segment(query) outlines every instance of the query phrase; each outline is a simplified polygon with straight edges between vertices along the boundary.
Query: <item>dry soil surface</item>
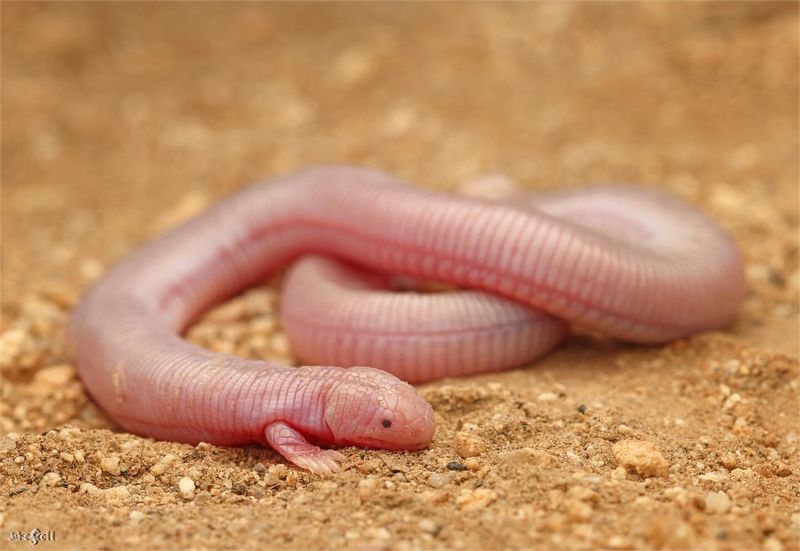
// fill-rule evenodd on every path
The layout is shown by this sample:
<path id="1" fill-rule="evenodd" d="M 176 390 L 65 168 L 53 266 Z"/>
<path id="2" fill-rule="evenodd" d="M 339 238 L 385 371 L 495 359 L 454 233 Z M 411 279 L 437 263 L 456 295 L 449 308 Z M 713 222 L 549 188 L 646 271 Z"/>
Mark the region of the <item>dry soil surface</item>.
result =
<path id="1" fill-rule="evenodd" d="M 656 3 L 375 4 L 206 4 L 2 3 L 2 302 L 0 440 L 0 548 L 28 549 L 19 535 L 41 530 L 40 548 L 168 549 L 179 548 L 607 548 L 798 549 L 800 454 L 798 406 L 798 7 L 793 3 Z M 120 431 L 90 402 L 76 376 L 63 335 L 67 315 L 82 291 L 123 254 L 249 181 L 322 160 L 380 167 L 424 186 L 452 189 L 468 178 L 499 169 L 534 190 L 620 180 L 669 190 L 707 210 L 737 237 L 747 260 L 748 295 L 731 327 L 659 347 L 638 347 L 580 336 L 531 366 L 488 376 L 444 381 L 420 387 L 437 412 L 438 432 L 430 449 L 410 454 L 345 448 L 345 470 L 326 480 L 294 468 L 269 449 L 164 443 Z M 207 346 L 254 357 L 292 357 L 275 319 L 274 282 L 268 282 L 218 309 L 190 331 L 189 337 Z"/>

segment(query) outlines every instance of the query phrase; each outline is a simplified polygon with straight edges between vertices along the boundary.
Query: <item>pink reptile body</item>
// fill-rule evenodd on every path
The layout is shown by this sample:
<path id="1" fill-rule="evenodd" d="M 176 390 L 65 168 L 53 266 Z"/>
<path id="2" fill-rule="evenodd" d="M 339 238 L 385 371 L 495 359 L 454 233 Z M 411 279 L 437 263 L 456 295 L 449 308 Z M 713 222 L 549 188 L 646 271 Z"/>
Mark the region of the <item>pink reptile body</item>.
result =
<path id="1" fill-rule="evenodd" d="M 509 204 L 461 198 L 407 186 L 382 173 L 368 169 L 329 166 L 312 168 L 247 188 L 130 255 L 87 292 L 73 314 L 69 330 L 79 372 L 90 393 L 111 418 L 128 430 L 158 438 L 229 445 L 252 442 L 270 445 L 295 464 L 319 473 L 333 472 L 344 456 L 316 445 L 353 445 L 391 449 L 419 449 L 428 445 L 435 430 L 432 409 L 411 386 L 385 371 L 371 368 L 289 367 L 214 353 L 187 343 L 178 335 L 204 310 L 305 254 L 316 253 L 343 259 L 377 272 L 440 281 L 488 292 L 462 291 L 441 295 L 393 294 L 380 290 L 379 278 L 320 258 L 307 259 L 292 271 L 283 303 L 283 321 L 300 356 L 321 363 L 366 364 L 384 367 L 404 379 L 417 381 L 518 365 L 553 346 L 565 334 L 565 321 L 624 340 L 653 344 L 722 325 L 730 319 L 745 290 L 741 258 L 730 237 L 709 219 L 679 200 L 658 193 L 616 188 L 541 194 Z"/>

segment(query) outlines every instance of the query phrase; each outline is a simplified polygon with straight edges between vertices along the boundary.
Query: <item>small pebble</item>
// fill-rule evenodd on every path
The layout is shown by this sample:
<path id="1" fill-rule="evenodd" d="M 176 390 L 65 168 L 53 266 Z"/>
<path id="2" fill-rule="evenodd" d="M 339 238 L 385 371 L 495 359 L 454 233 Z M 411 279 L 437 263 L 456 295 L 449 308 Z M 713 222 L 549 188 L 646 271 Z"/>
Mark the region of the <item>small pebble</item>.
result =
<path id="1" fill-rule="evenodd" d="M 633 433 L 632 429 L 628 426 L 624 424 L 621 424 L 617 426 L 617 432 L 621 435 L 630 435 Z"/>
<path id="2" fill-rule="evenodd" d="M 744 469 L 738 468 L 734 468 L 730 474 L 731 478 L 735 480 L 740 480 L 749 479 L 755 477 L 755 473 L 751 468 Z"/>
<path id="3" fill-rule="evenodd" d="M 588 408 L 587 407 L 585 404 L 580 404 L 577 409 L 578 409 L 579 413 L 584 414 L 586 414 Z"/>
<path id="4" fill-rule="evenodd" d="M 647 440 L 620 440 L 613 446 L 612 451 L 614 457 L 617 463 L 628 471 L 637 473 L 643 476 L 665 476 L 668 472 L 668 465 L 664 457 L 655 445 Z"/>
<path id="5" fill-rule="evenodd" d="M 448 463 L 447 467 L 449 470 L 456 471 L 462 471 L 467 470 L 467 466 L 461 463 L 455 461 L 453 462 Z"/>
<path id="6" fill-rule="evenodd" d="M 154 226 L 156 233 L 160 233 L 176 225 L 201 211 L 210 202 L 210 198 L 201 192 L 197 191 L 192 191 L 174 203 L 170 204 L 169 208 L 158 216 L 154 222 Z"/>
<path id="7" fill-rule="evenodd" d="M 772 536 L 764 540 L 764 547 L 765 551 L 783 551 L 784 547 L 782 543 L 776 537 Z"/>
<path id="8" fill-rule="evenodd" d="M 474 471 L 479 470 L 481 466 L 481 464 L 479 460 L 473 457 L 472 457 L 465 459 L 464 464 L 468 470 Z"/>
<path id="9" fill-rule="evenodd" d="M 630 544 L 628 539 L 623 536 L 615 535 L 608 539 L 608 547 L 612 549 L 623 549 L 627 548 L 632 547 Z"/>
<path id="10" fill-rule="evenodd" d="M 270 315 L 262 315 L 251 321 L 250 328 L 253 333 L 257 335 L 268 335 L 274 333 L 277 327 L 277 323 L 275 317 Z"/>
<path id="11" fill-rule="evenodd" d="M 384 527 L 378 527 L 376 528 L 368 528 L 365 535 L 370 538 L 373 539 L 388 540 L 391 536 L 389 530 Z"/>
<path id="12" fill-rule="evenodd" d="M 792 469 L 785 463 L 781 462 L 774 465 L 774 475 L 781 477 L 786 477 L 792 474 Z"/>
<path id="13" fill-rule="evenodd" d="M 284 464 L 274 464 L 269 467 L 268 470 L 269 473 L 274 475 L 278 478 L 282 480 L 286 479 L 288 472 L 289 472 L 287 466 Z"/>
<path id="14" fill-rule="evenodd" d="M 472 511 L 481 509 L 486 507 L 493 503 L 498 498 L 497 494 L 493 490 L 485 488 L 479 488 L 474 490 L 470 489 L 462 489 L 456 500 L 456 505 L 463 511 Z"/>
<path id="15" fill-rule="evenodd" d="M 737 417 L 734 422 L 733 431 L 734 433 L 742 432 L 746 430 L 748 426 L 748 420 L 744 417 Z"/>
<path id="16" fill-rule="evenodd" d="M 247 314 L 251 316 L 263 315 L 272 312 L 275 308 L 277 297 L 277 293 L 273 288 L 254 288 L 242 295 L 245 302 Z"/>
<path id="17" fill-rule="evenodd" d="M 729 477 L 728 473 L 721 471 L 715 471 L 713 472 L 707 473 L 700 476 L 699 479 L 702 480 L 714 482 L 721 482 L 728 481 Z"/>
<path id="18" fill-rule="evenodd" d="M 115 455 L 102 458 L 100 462 L 100 467 L 102 471 L 110 474 L 114 476 L 119 476 L 121 472 L 119 463 L 120 461 L 119 457 Z"/>
<path id="19" fill-rule="evenodd" d="M 103 272 L 104 268 L 103 264 L 98 260 L 93 258 L 89 258 L 82 261 L 79 266 L 80 272 L 84 279 L 88 282 L 96 280 Z"/>
<path id="20" fill-rule="evenodd" d="M 597 502 L 599 498 L 598 494 L 593 490 L 589 488 L 582 486 L 571 486 L 567 491 L 568 496 L 582 501 Z"/>
<path id="21" fill-rule="evenodd" d="M 737 455 L 731 452 L 727 452 L 722 456 L 721 460 L 722 466 L 730 470 L 734 469 L 738 464 L 738 460 Z"/>
<path id="22" fill-rule="evenodd" d="M 271 350 L 275 353 L 281 355 L 286 355 L 290 352 L 290 347 L 288 339 L 284 334 L 279 333 L 272 336 L 270 343 Z"/>
<path id="23" fill-rule="evenodd" d="M 130 497 L 130 492 L 129 488 L 125 485 L 117 486 L 103 490 L 99 490 L 100 495 L 112 501 L 117 501 L 125 499 Z"/>
<path id="24" fill-rule="evenodd" d="M 547 402 L 554 401 L 558 399 L 558 395 L 555 393 L 550 392 L 546 392 L 538 395 L 537 400 L 543 402 Z"/>
<path id="25" fill-rule="evenodd" d="M 508 451 L 502 454 L 500 458 L 501 462 L 509 465 L 518 466 L 531 465 L 539 467 L 549 467 L 555 463 L 553 456 L 546 452 L 533 448 L 521 448 Z"/>
<path id="26" fill-rule="evenodd" d="M 178 488 L 182 497 L 185 499 L 190 500 L 194 498 L 195 486 L 195 481 L 188 477 L 184 477 L 179 480 L 178 484 Z"/>
<path id="27" fill-rule="evenodd" d="M 129 519 L 135 522 L 139 522 L 145 518 L 145 514 L 144 513 L 140 511 L 134 510 L 129 513 Z"/>
<path id="28" fill-rule="evenodd" d="M 75 369 L 70 365 L 58 365 L 43 368 L 37 371 L 34 377 L 34 384 L 37 384 L 53 388 L 64 386 L 75 377 Z"/>
<path id="29" fill-rule="evenodd" d="M 732 502 L 727 494 L 722 491 L 717 492 L 713 491 L 709 491 L 706 496 L 705 501 L 705 511 L 710 514 L 724 514 L 730 511 L 732 507 Z"/>
<path id="30" fill-rule="evenodd" d="M 468 197 L 491 200 L 492 201 L 506 201 L 520 196 L 522 192 L 522 188 L 505 174 L 492 172 L 474 176 L 458 186 L 457 192 Z"/>
<path id="31" fill-rule="evenodd" d="M 699 548 L 695 539 L 696 536 L 691 524 L 675 516 L 667 514 L 653 516 L 647 527 L 650 538 L 650 547 L 657 549 L 694 549 Z"/>
<path id="32" fill-rule="evenodd" d="M 359 481 L 358 486 L 358 493 L 361 500 L 364 501 L 370 498 L 375 492 L 378 488 L 379 484 L 379 480 L 376 478 L 366 478 Z"/>
<path id="33" fill-rule="evenodd" d="M 769 460 L 776 461 L 780 459 L 781 459 L 780 453 L 774 448 L 767 448 L 767 456 Z"/>
<path id="34" fill-rule="evenodd" d="M 374 473 L 379 471 L 384 464 L 383 462 L 377 459 L 371 459 L 373 460 L 364 461 L 356 465 L 356 469 L 362 474 L 369 474 Z"/>
<path id="35" fill-rule="evenodd" d="M 445 503 L 449 500 L 449 496 L 446 492 L 439 490 L 425 490 L 416 495 L 421 502 L 429 504 L 438 505 Z"/>
<path id="36" fill-rule="evenodd" d="M 418 524 L 419 529 L 424 532 L 430 534 L 435 535 L 441 530 L 442 525 L 431 519 L 427 518 L 422 520 Z"/>
<path id="37" fill-rule="evenodd" d="M 486 442 L 481 438 L 467 432 L 458 432 L 455 437 L 454 442 L 454 446 L 457 454 L 463 458 L 474 457 L 480 455 L 486 449 Z"/>
<path id="38" fill-rule="evenodd" d="M 376 67 L 379 65 L 373 52 L 363 47 L 351 47 L 337 54 L 331 65 L 332 74 L 338 81 L 347 86 L 351 86 L 366 79 L 375 72 Z"/>
<path id="39" fill-rule="evenodd" d="M 267 472 L 263 477 L 264 487 L 272 487 L 280 485 L 282 481 L 278 477 L 271 473 Z"/>
<path id="40" fill-rule="evenodd" d="M 52 487 L 57 485 L 61 480 L 60 474 L 53 472 L 48 472 L 42 477 L 41 482 L 43 485 Z"/>
<path id="41" fill-rule="evenodd" d="M 727 398 L 723 404 L 722 409 L 723 411 L 727 411 L 733 408 L 742 401 L 741 395 L 737 393 L 733 393 Z"/>
<path id="42" fill-rule="evenodd" d="M 76 293 L 62 284 L 53 282 L 46 287 L 42 289 L 42 295 L 49 301 L 63 309 L 68 309 L 73 307 L 77 301 L 78 298 Z"/>
<path id="43" fill-rule="evenodd" d="M 167 454 L 161 458 L 161 459 L 150 468 L 150 473 L 155 476 L 159 476 L 165 473 L 172 462 L 175 458 L 175 455 L 171 454 Z"/>
<path id="44" fill-rule="evenodd" d="M 578 499 L 571 498 L 564 501 L 564 509 L 568 519 L 573 522 L 586 522 L 591 519 L 593 512 L 592 506 Z"/>
<path id="45" fill-rule="evenodd" d="M 243 299 L 239 297 L 214 308 L 204 315 L 204 321 L 209 321 L 219 323 L 229 323 L 239 321 L 244 318 L 246 305 Z"/>
<path id="46" fill-rule="evenodd" d="M 452 479 L 452 475 L 449 473 L 431 473 L 427 481 L 428 486 L 435 488 L 441 488 L 447 485 Z"/>
<path id="47" fill-rule="evenodd" d="M 101 491 L 93 484 L 84 482 L 80 485 L 79 490 L 80 494 L 81 493 L 95 494 Z"/>

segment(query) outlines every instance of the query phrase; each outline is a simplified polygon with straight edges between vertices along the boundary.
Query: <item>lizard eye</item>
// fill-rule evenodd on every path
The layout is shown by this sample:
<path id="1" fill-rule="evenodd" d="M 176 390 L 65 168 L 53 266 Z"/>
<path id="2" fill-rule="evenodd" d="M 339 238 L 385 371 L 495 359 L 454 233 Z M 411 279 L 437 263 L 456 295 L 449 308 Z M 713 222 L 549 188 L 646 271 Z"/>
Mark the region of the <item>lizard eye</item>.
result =
<path id="1" fill-rule="evenodd" d="M 383 419 L 382 423 L 383 427 L 387 428 L 391 427 L 392 423 L 389 419 Z"/>

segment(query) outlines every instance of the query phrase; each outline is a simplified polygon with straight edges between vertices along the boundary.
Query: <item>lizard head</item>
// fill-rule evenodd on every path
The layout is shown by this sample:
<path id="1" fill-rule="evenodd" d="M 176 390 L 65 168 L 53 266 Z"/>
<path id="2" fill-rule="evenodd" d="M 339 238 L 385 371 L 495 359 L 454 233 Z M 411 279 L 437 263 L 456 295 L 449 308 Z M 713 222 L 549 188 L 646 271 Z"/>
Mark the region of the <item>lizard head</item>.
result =
<path id="1" fill-rule="evenodd" d="M 337 377 L 337 381 L 327 391 L 324 419 L 333 436 L 335 444 L 394 450 L 424 449 L 431 442 L 435 429 L 435 423 L 431 406 L 419 395 L 413 387 L 385 371 L 364 367 L 353 367 L 345 370 Z"/>

